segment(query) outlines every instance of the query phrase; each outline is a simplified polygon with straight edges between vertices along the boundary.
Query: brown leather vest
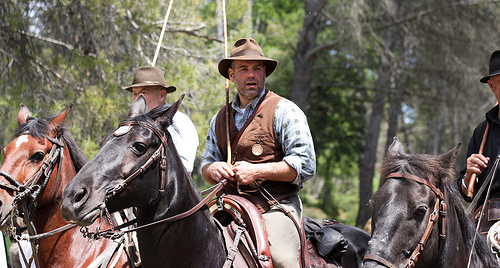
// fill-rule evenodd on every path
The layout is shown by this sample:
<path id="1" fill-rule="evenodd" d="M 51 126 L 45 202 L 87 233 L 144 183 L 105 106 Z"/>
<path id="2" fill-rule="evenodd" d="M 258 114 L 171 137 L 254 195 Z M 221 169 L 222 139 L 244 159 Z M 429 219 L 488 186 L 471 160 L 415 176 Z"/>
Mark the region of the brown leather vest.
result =
<path id="1" fill-rule="evenodd" d="M 231 163 L 233 164 L 237 161 L 246 161 L 252 163 L 259 163 L 278 162 L 283 160 L 284 156 L 281 145 L 274 137 L 274 115 L 278 102 L 283 98 L 272 92 L 268 92 L 255 109 L 257 111 L 254 118 L 250 117 L 249 121 L 245 123 L 240 132 L 236 127 L 234 121 L 233 109 L 229 103 L 229 133 L 231 141 Z M 267 211 L 270 207 L 271 203 L 264 198 L 258 190 L 255 185 L 238 185 L 231 181 L 225 188 L 226 192 L 243 196 L 253 202 L 261 212 Z M 261 185 L 279 201 L 298 192 L 299 186 L 288 182 L 266 181 L 262 181 Z M 226 105 L 218 113 L 215 125 L 215 130 L 217 143 L 223 159 L 227 159 L 226 126 Z"/>

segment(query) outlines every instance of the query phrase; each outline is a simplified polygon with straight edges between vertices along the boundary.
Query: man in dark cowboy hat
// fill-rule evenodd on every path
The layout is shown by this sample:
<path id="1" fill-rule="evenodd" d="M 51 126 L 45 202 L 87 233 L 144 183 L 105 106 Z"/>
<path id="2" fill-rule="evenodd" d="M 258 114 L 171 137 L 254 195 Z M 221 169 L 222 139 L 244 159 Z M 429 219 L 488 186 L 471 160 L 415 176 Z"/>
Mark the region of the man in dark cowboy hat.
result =
<path id="1" fill-rule="evenodd" d="M 149 111 L 158 106 L 165 105 L 167 94 L 176 91 L 176 87 L 172 86 L 167 86 L 164 77 L 163 71 L 156 67 L 146 66 L 144 67 L 139 67 L 136 71 L 132 85 L 121 87 L 124 89 L 131 92 L 134 101 L 141 93 L 146 98 L 147 106 L 147 110 Z M 191 174 L 196 154 L 197 148 L 199 144 L 198 135 L 195 127 L 190 118 L 185 114 L 179 111 L 173 116 L 173 124 L 168 129 L 178 152 L 187 171 Z"/>
<path id="2" fill-rule="evenodd" d="M 271 92 L 265 86 L 265 78 L 275 70 L 278 61 L 263 56 L 262 49 L 256 41 L 250 38 L 243 38 L 236 41 L 232 48 L 230 57 L 220 60 L 218 67 L 220 74 L 234 83 L 238 92 L 229 107 L 224 106 L 212 119 L 207 135 L 206 150 L 203 155 L 202 172 L 204 179 L 211 184 L 215 184 L 226 178 L 230 183 L 225 189 L 228 193 L 241 195 L 253 202 L 262 213 L 266 226 L 274 268 L 284 267 L 288 268 L 299 267 L 299 256 L 300 242 L 298 232 L 292 220 L 277 206 L 272 206 L 262 195 L 257 187 L 260 185 L 278 200 L 284 208 L 290 212 L 298 223 L 301 224 L 302 204 L 297 194 L 303 183 L 315 174 L 315 154 L 312 139 L 305 115 L 294 103 Z M 229 124 L 232 155 L 231 164 L 227 165 L 227 150 L 225 108 L 229 108 Z"/>
<path id="3" fill-rule="evenodd" d="M 477 180 L 475 181 L 473 190 L 474 194 L 478 191 L 489 173 L 492 165 L 499 153 L 500 145 L 500 115 L 499 106 L 496 105 L 486 113 L 486 119 L 477 126 L 473 133 L 473 135 L 470 139 L 467 154 L 466 167 L 460 172 L 460 176 L 456 182 L 465 200 L 470 202 L 471 198 L 467 196 L 468 189 L 470 181 L 473 176 L 477 176 Z M 500 181 L 498 172 L 496 178 L 493 178 L 493 182 L 486 211 L 481 222 L 481 230 L 484 234 L 491 225 L 500 219 Z M 489 75 L 482 77 L 479 82 L 487 83 L 497 100 L 500 101 L 500 49 L 492 53 L 489 66 Z M 484 191 L 478 204 L 478 207 L 484 203 L 487 191 Z M 484 138 L 485 140 L 483 152 L 479 153 Z M 487 132 L 485 137 L 485 131 Z"/>

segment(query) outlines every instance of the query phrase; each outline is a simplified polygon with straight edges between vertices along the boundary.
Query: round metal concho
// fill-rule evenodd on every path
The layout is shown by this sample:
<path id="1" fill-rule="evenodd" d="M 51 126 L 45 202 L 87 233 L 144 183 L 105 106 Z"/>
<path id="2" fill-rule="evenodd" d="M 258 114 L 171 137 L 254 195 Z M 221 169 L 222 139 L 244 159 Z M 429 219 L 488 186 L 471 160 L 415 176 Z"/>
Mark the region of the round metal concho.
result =
<path id="1" fill-rule="evenodd" d="M 263 147 L 259 144 L 254 144 L 252 147 L 252 153 L 256 156 L 257 156 L 261 155 L 263 151 Z"/>

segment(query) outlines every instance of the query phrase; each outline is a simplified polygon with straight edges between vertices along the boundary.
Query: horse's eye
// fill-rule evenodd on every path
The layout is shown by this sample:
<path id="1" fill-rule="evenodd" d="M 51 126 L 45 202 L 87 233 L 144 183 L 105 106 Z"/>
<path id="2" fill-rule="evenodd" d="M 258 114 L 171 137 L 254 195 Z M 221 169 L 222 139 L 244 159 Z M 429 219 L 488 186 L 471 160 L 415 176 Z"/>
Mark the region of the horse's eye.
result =
<path id="1" fill-rule="evenodd" d="M 43 152 L 37 152 L 33 154 L 32 154 L 29 159 L 31 161 L 35 163 L 39 163 L 39 162 L 43 161 L 44 157 L 45 157 L 45 153 Z"/>
<path id="2" fill-rule="evenodd" d="M 417 208 L 416 209 L 413 214 L 414 218 L 419 219 L 417 220 L 422 220 L 425 215 L 427 211 L 427 207 L 425 206 L 420 206 Z"/>
<path id="3" fill-rule="evenodd" d="M 144 154 L 146 152 L 147 148 L 147 147 L 144 143 L 140 142 L 135 142 L 132 146 L 132 148 L 136 153 L 140 154 Z"/>

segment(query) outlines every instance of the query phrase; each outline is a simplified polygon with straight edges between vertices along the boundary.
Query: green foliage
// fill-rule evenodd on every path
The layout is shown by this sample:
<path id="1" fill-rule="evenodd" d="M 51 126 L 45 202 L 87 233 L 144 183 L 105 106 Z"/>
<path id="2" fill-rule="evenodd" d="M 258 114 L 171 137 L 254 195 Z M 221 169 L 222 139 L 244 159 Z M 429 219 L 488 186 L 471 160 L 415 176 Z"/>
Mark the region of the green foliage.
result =
<path id="1" fill-rule="evenodd" d="M 354 222 L 356 210 L 355 202 L 358 186 L 359 155 L 362 151 L 369 105 L 378 90 L 388 90 L 392 85 L 373 86 L 381 75 L 379 68 L 385 58 L 389 64 L 388 69 L 397 76 L 386 80 L 398 84 L 403 103 L 413 110 L 414 120 L 404 126 L 409 130 L 406 139 L 419 152 L 429 151 L 433 145 L 429 142 L 433 136 L 444 135 L 448 138 L 438 145 L 438 150 L 448 149 L 459 140 L 468 140 L 471 130 L 494 101 L 487 87 L 478 86 L 477 77 L 487 72 L 487 60 L 492 50 L 497 48 L 498 4 L 469 4 L 465 1 L 450 7 L 450 1 L 391 2 L 327 0 L 320 11 L 315 51 L 308 51 L 314 63 L 308 117 L 317 153 L 317 176 L 306 183 L 301 194 L 306 205 L 321 209 L 325 217 L 336 218 L 349 223 Z M 4 127 L 0 129 L 0 145 L 5 146 L 12 138 L 20 103 L 27 105 L 35 116 L 49 116 L 61 111 L 73 103 L 74 107 L 66 124 L 89 158 L 96 154 L 101 138 L 115 128 L 126 115 L 132 96 L 120 86 L 131 84 L 136 67 L 152 64 L 169 1 L 91 0 L 85 1 L 7 0 L 0 3 L 0 115 L 4 120 Z M 221 1 L 211 0 L 174 1 L 156 65 L 164 70 L 167 83 L 179 89 L 168 96 L 169 103 L 177 100 L 181 94 L 187 94 L 180 109 L 189 115 L 197 128 L 200 142 L 198 157 L 204 151 L 205 137 L 211 118 L 225 102 L 225 79 L 218 74 L 217 65 L 224 53 Z M 307 0 L 235 0 L 226 2 L 228 38 L 228 52 L 235 40 L 242 37 L 252 37 L 260 43 L 266 56 L 279 60 L 278 68 L 266 81 L 267 87 L 285 97 L 289 96 L 296 68 L 295 57 L 300 32 L 308 28 L 303 25 Z M 404 35 L 390 38 L 385 33 L 389 26 L 403 28 Z M 401 4 L 399 18 L 386 16 L 396 2 Z M 402 50 L 385 51 L 392 42 L 401 42 Z M 437 122 L 446 122 L 442 130 L 433 129 Z M 232 83 L 229 89 L 231 101 L 236 92 Z M 485 103 L 479 112 L 476 107 L 478 103 Z M 200 179 L 195 167 L 194 179 Z"/>

